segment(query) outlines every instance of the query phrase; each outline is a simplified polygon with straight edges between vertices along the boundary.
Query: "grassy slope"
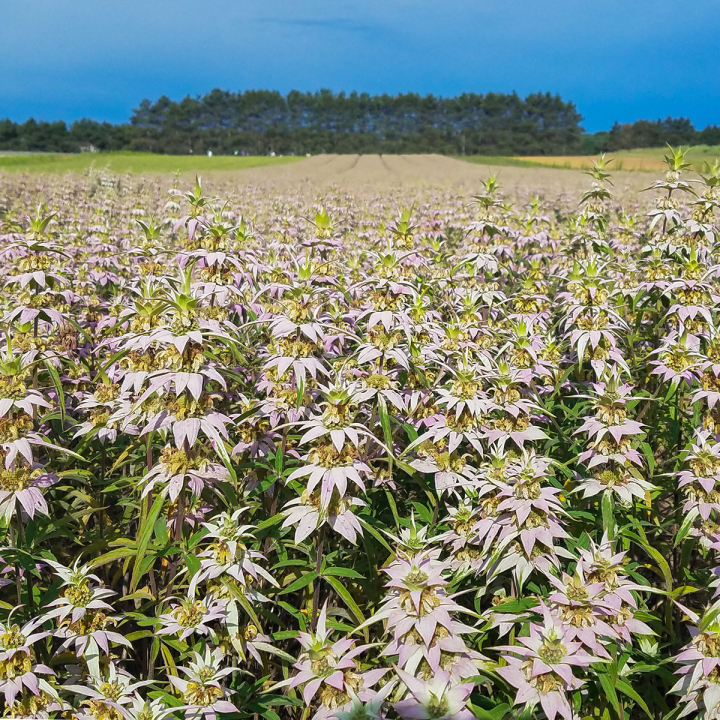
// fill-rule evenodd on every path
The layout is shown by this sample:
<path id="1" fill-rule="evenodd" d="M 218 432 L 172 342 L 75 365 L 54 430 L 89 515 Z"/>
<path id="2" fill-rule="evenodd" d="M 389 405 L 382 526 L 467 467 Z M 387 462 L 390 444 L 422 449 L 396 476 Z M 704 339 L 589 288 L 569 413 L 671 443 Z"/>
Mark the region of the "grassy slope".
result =
<path id="1" fill-rule="evenodd" d="M 94 153 L 72 154 L 12 154 L 4 155 L 0 153 L 0 171 L 51 172 L 57 173 L 68 172 L 83 172 L 91 166 L 101 169 L 106 167 L 117 173 L 142 173 L 165 172 L 206 172 L 216 170 L 236 170 L 265 165 L 282 164 L 300 160 L 300 157 L 279 157 L 257 156 L 250 157 L 232 156 L 183 156 L 161 155 L 146 153 Z"/>

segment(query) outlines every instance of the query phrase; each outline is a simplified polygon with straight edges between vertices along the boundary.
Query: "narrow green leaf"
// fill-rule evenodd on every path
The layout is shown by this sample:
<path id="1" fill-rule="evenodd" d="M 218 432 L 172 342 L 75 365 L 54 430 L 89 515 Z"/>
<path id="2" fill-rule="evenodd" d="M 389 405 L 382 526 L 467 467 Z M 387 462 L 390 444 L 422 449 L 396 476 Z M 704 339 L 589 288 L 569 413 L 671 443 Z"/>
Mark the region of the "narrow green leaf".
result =
<path id="1" fill-rule="evenodd" d="M 64 394 L 60 378 L 56 368 L 51 364 L 49 360 L 44 361 L 45 366 L 49 373 L 57 395 L 61 422 L 64 427 L 65 421 L 65 403 Z"/>
<path id="2" fill-rule="evenodd" d="M 603 530 L 609 540 L 614 539 L 615 524 L 614 515 L 614 503 L 612 490 L 604 490 L 601 503 L 603 528 Z"/>
<path id="3" fill-rule="evenodd" d="M 147 550 L 148 545 L 151 538 L 156 521 L 162 509 L 164 501 L 164 496 L 161 492 L 156 498 L 147 516 L 144 520 L 139 530 L 137 551 L 130 586 L 131 591 L 135 590 L 142 574 L 142 562 Z"/>
<path id="4" fill-rule="evenodd" d="M 313 571 L 305 574 L 292 583 L 279 594 L 285 594 L 296 591 L 305 587 L 314 581 L 318 576 L 317 572 Z"/>
<path id="5" fill-rule="evenodd" d="M 610 703 L 618 718 L 622 718 L 623 717 L 618 697 L 616 691 L 609 674 L 603 672 L 598 674 L 597 676 L 605 692 L 606 700 Z"/>
<path id="6" fill-rule="evenodd" d="M 323 571 L 323 575 L 328 576 L 326 575 L 345 577 L 357 579 L 364 579 L 364 576 L 354 570 L 349 568 L 337 567 L 328 568 Z"/>
<path id="7" fill-rule="evenodd" d="M 342 599 L 359 624 L 365 623 L 365 617 L 357 604 L 354 600 L 349 592 L 342 582 L 336 578 L 332 577 L 326 577 L 325 580 L 329 583 Z"/>
<path id="8" fill-rule="evenodd" d="M 636 702 L 651 719 L 654 717 L 645 701 L 642 698 L 633 688 L 628 682 L 622 679 L 618 679 L 616 683 L 616 688 L 621 692 Z"/>

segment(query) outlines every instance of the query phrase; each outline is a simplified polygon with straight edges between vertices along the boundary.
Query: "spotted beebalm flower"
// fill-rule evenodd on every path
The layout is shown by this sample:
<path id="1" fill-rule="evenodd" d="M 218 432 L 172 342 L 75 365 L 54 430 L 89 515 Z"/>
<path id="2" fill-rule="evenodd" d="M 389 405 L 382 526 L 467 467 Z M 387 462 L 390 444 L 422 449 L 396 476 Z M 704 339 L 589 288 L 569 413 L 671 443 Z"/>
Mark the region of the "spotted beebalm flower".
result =
<path id="1" fill-rule="evenodd" d="M 114 591 L 99 586 L 91 587 L 91 582 L 100 583 L 100 578 L 92 573 L 88 565 L 80 566 L 78 559 L 71 569 L 55 561 L 48 560 L 46 561 L 63 581 L 61 587 L 65 588 L 60 597 L 49 604 L 53 609 L 48 611 L 43 618 L 45 620 L 55 618 L 63 620 L 69 616 L 72 622 L 79 621 L 89 610 L 112 610 L 112 606 L 105 602 L 105 598 L 116 595 Z"/>
<path id="2" fill-rule="evenodd" d="M 596 416 L 586 418 L 582 425 L 576 430 L 576 434 L 586 432 L 589 439 L 598 442 L 608 435 L 618 444 L 623 437 L 639 435 L 642 431 L 643 425 L 626 417 L 625 402 L 628 398 L 623 397 L 620 403 L 616 397 L 618 391 L 605 393 L 597 399 Z"/>
<path id="3" fill-rule="evenodd" d="M 380 608 L 365 624 L 384 621 L 386 633 L 392 636 L 382 653 L 387 656 L 398 655 L 398 665 L 409 672 L 429 677 L 442 668 L 455 677 L 469 677 L 477 672 L 476 660 L 480 659 L 479 654 L 470 651 L 461 636 L 475 631 L 471 627 L 460 622 L 452 615 L 466 611 L 444 590 L 448 582 L 443 576 L 450 571 L 450 563 L 438 559 L 439 550 L 425 549 L 410 556 L 400 555 L 384 571 L 390 578 L 386 585 L 389 591 Z"/>
<path id="4" fill-rule="evenodd" d="M 0 691 L 4 694 L 6 703 L 11 707 L 23 690 L 28 691 L 37 698 L 51 691 L 46 681 L 37 675 L 54 675 L 53 671 L 45 665 L 35 663 L 35 651 L 32 646 L 37 641 L 48 636 L 49 632 L 35 632 L 42 622 L 42 618 L 36 618 L 21 626 L 12 623 L 10 618 L 6 624 L 0 623 Z"/>
<path id="5" fill-rule="evenodd" d="M 118 670 L 113 662 L 110 662 L 107 673 L 102 676 L 90 676 L 87 685 L 68 685 L 64 688 L 87 698 L 82 702 L 80 715 L 87 720 L 101 718 L 120 720 L 125 716 L 125 706 L 130 705 L 136 697 L 135 692 L 139 687 L 150 684 L 151 681 L 134 682 L 131 676 L 124 672 Z"/>
<path id="6" fill-rule="evenodd" d="M 183 705 L 173 709 L 178 711 L 183 710 L 187 711 L 185 717 L 191 720 L 203 716 L 208 720 L 215 720 L 218 713 L 237 712 L 237 708 L 225 698 L 231 693 L 224 688 L 221 682 L 226 676 L 236 671 L 234 667 L 220 667 L 224 657 L 220 648 L 211 651 L 208 647 L 202 655 L 194 651 L 188 668 L 179 666 L 186 678 L 169 675 L 170 682 L 181 693 Z"/>
<path id="7" fill-rule="evenodd" d="M 142 480 L 144 484 L 143 496 L 149 495 L 157 484 L 161 485 L 168 494 L 171 501 L 175 502 L 185 484 L 194 495 L 199 496 L 207 485 L 211 485 L 228 480 L 230 476 L 225 466 L 219 463 L 205 446 L 196 444 L 192 447 L 173 447 L 169 445 L 164 448 L 158 461 Z"/>
<path id="8" fill-rule="evenodd" d="M 246 507 L 235 510 L 232 514 L 222 513 L 211 522 L 203 523 L 203 527 L 207 530 L 206 539 L 212 540 L 210 547 L 199 554 L 201 561 L 200 570 L 192 577 L 188 592 L 192 596 L 198 584 L 204 581 L 212 581 L 226 574 L 246 589 L 252 583 L 258 583 L 260 576 L 273 585 L 277 586 L 275 579 L 256 561 L 265 559 L 262 553 L 247 546 L 255 539 L 252 533 L 254 526 L 240 524 L 240 516 L 249 509 Z"/>
<path id="9" fill-rule="evenodd" d="M 146 700 L 135 694 L 132 698 L 130 703 L 124 706 L 123 710 L 125 717 L 129 720 L 165 720 L 168 716 L 168 709 L 163 700 L 160 698 L 153 700 Z"/>
<path id="10" fill-rule="evenodd" d="M 295 542 L 299 543 L 311 535 L 314 531 L 327 524 L 354 545 L 358 535 L 362 535 L 362 528 L 351 508 L 364 506 L 367 504 L 358 498 L 340 498 L 336 490 L 327 508 L 323 508 L 320 496 L 321 491 L 317 490 L 313 493 L 303 492 L 301 496 L 288 502 L 283 510 L 284 520 L 283 527 L 296 526 L 295 535 Z"/>
<path id="11" fill-rule="evenodd" d="M 697 435 L 685 460 L 690 468 L 677 473 L 678 487 L 682 489 L 685 499 L 682 511 L 687 514 L 693 513 L 700 516 L 704 521 L 709 519 L 713 511 L 720 513 L 720 494 L 716 487 L 720 479 L 720 443 L 716 443 L 708 431 L 700 431 Z"/>
<path id="12" fill-rule="evenodd" d="M 482 369 L 472 364 L 466 358 L 466 362 L 461 362 L 452 379 L 448 388 L 440 388 L 437 392 L 438 396 L 437 405 L 445 407 L 446 411 L 453 411 L 456 418 L 460 417 L 466 408 L 472 416 L 479 416 L 487 412 L 490 406 L 487 394 L 484 390 L 483 383 Z"/>
<path id="13" fill-rule="evenodd" d="M 588 584 L 603 583 L 603 593 L 598 597 L 611 613 L 604 618 L 623 643 L 631 643 L 632 635 L 651 636 L 655 633 L 647 624 L 635 616 L 639 606 L 633 593 L 647 592 L 649 588 L 634 582 L 628 578 L 624 563 L 626 551 L 615 553 L 611 543 L 605 534 L 599 545 L 590 539 L 590 547 L 580 551 L 579 565 Z"/>
<path id="14" fill-rule="evenodd" d="M 653 366 L 652 375 L 659 375 L 664 382 L 670 382 L 675 385 L 684 382 L 689 387 L 699 378 L 702 358 L 698 351 L 697 340 L 686 334 L 679 336 L 669 336 L 658 350 L 652 352 L 658 357 L 649 364 Z"/>
<path id="15" fill-rule="evenodd" d="M 19 413 L 34 416 L 38 408 L 48 408 L 53 407 L 38 390 L 26 387 L 32 376 L 32 363 L 34 351 L 27 355 L 13 356 L 12 350 L 10 348 L 0 355 L 0 419 Z"/>
<path id="16" fill-rule="evenodd" d="M 237 423 L 236 432 L 240 439 L 233 449 L 232 454 L 235 458 L 247 452 L 252 459 L 265 456 L 275 450 L 275 443 L 282 436 L 271 429 L 271 420 L 261 414 L 245 418 Z M 268 409 L 271 413 L 271 404 L 268 404 Z"/>
<path id="17" fill-rule="evenodd" d="M 418 450 L 424 457 L 410 462 L 411 466 L 420 472 L 434 474 L 436 491 L 440 494 L 446 491 L 456 492 L 464 487 L 473 486 L 476 480 L 474 469 L 468 462 L 468 456 L 448 451 L 444 446 L 444 442 L 434 443 L 429 441 L 425 441 L 418 446 Z"/>
<path id="18" fill-rule="evenodd" d="M 466 705 L 474 686 L 473 682 L 459 683 L 451 676 L 442 670 L 437 671 L 433 677 L 423 681 L 419 680 L 408 673 L 398 669 L 396 672 L 409 691 L 412 697 L 400 701 L 393 704 L 393 708 L 401 718 L 406 718 L 410 720 L 474 720 L 474 714 Z"/>
<path id="19" fill-rule="evenodd" d="M 298 661 L 294 666 L 298 673 L 288 680 L 280 683 L 277 687 L 286 685 L 292 688 L 303 686 L 303 700 L 308 707 L 319 691 L 319 707 L 313 716 L 314 720 L 321 720 L 331 715 L 333 711 L 347 707 L 351 701 L 350 692 L 354 693 L 360 700 L 370 700 L 374 695 L 372 688 L 387 671 L 386 667 L 360 672 L 358 663 L 355 658 L 371 646 L 367 645 L 355 646 L 355 641 L 348 638 L 330 642 L 329 637 L 331 633 L 327 626 L 327 605 L 324 605 L 319 615 L 316 629 L 314 633 L 301 632 L 299 637 L 303 650 Z"/>
<path id="20" fill-rule="evenodd" d="M 319 385 L 324 399 L 318 404 L 322 409 L 322 414 L 297 424 L 304 432 L 298 444 L 303 445 L 308 442 L 329 435 L 332 443 L 338 452 L 342 452 L 346 441 L 357 447 L 359 443 L 361 435 L 371 435 L 362 424 L 354 422 L 357 411 L 356 389 L 354 385 L 344 385 L 340 383 L 327 386 Z"/>
<path id="21" fill-rule="evenodd" d="M 346 442 L 338 449 L 334 443 L 322 443 L 312 448 L 308 454 L 303 457 L 304 465 L 293 471 L 288 478 L 288 482 L 308 476 L 306 482 L 306 491 L 311 494 L 319 485 L 321 507 L 327 508 L 335 493 L 341 498 L 345 496 L 349 480 L 353 482 L 360 490 L 365 491 L 365 486 L 360 473 L 367 474 L 372 473 L 370 467 L 359 459 L 357 448 L 353 444 Z"/>
<path id="22" fill-rule="evenodd" d="M 50 713 L 55 713 L 70 708 L 60 698 L 56 689 L 41 679 L 39 683 L 39 690 L 37 694 L 27 691 L 18 696 L 13 703 L 8 703 L 4 713 L 4 717 L 20 720 L 46 720 L 51 717 Z"/>
<path id="23" fill-rule="evenodd" d="M 175 634 L 182 640 L 195 633 L 206 636 L 212 631 L 208 624 L 216 621 L 221 623 L 226 619 L 225 602 L 208 596 L 205 600 L 195 600 L 191 598 L 182 598 L 172 604 L 169 612 L 160 615 L 159 619 L 162 626 L 157 632 L 158 635 L 169 634 Z"/>
<path id="24" fill-rule="evenodd" d="M 337 709 L 333 711 L 327 716 L 329 720 L 384 720 L 386 713 L 386 709 L 385 705 L 386 699 L 394 689 L 396 685 L 395 681 L 390 681 L 383 686 L 380 690 L 373 692 L 372 698 L 364 702 L 358 697 L 352 689 L 348 689 L 348 694 L 351 701 L 341 709 Z"/>
<path id="25" fill-rule="evenodd" d="M 405 411 L 405 401 L 398 391 L 399 387 L 398 382 L 389 375 L 384 373 L 372 373 L 364 376 L 358 381 L 359 389 L 353 394 L 356 402 L 361 403 L 376 399 L 392 404 L 398 411 Z"/>
<path id="26" fill-rule="evenodd" d="M 519 645 L 500 647 L 507 665 L 497 668 L 497 673 L 518 691 L 513 704 L 531 707 L 539 702 L 549 720 L 553 720 L 558 714 L 566 720 L 573 720 L 574 715 L 567 696 L 568 692 L 578 689 L 584 683 L 573 674 L 573 668 L 587 668 L 591 664 L 603 660 L 581 651 L 582 643 L 572 641 L 572 631 L 551 615 L 549 608 L 541 603 L 540 609 L 543 615 L 543 624 L 530 623 L 528 636 L 516 638 Z"/>
<path id="27" fill-rule="evenodd" d="M 560 546 L 556 546 L 554 541 L 568 537 L 560 518 L 565 512 L 559 499 L 560 489 L 547 485 L 550 460 L 533 452 L 525 452 L 519 460 L 509 464 L 502 478 L 494 482 L 498 489 L 497 522 L 501 530 L 497 537 L 497 548 L 488 561 L 488 568 L 492 576 L 511 569 L 520 588 L 532 571 L 538 569 L 549 574 L 551 567 L 558 567 L 557 555 L 568 553 Z"/>
<path id="28" fill-rule="evenodd" d="M 642 477 L 639 471 L 631 466 L 596 469 L 591 477 L 587 478 L 579 477 L 574 492 L 582 492 L 584 498 L 593 497 L 602 493 L 610 493 L 616 495 L 622 504 L 629 505 L 635 497 L 642 501 L 648 497 L 649 493 L 657 488 Z"/>
<path id="29" fill-rule="evenodd" d="M 50 609 L 42 617 L 43 622 L 51 619 L 56 621 L 58 626 L 53 636 L 63 639 L 60 650 L 74 647 L 78 657 L 85 656 L 88 661 L 93 663 L 93 669 L 99 673 L 98 659 L 99 649 L 109 655 L 111 643 L 131 646 L 130 642 L 121 634 L 110 629 L 117 624 L 117 617 L 109 614 L 113 607 L 104 600 L 115 595 L 113 591 L 99 587 L 91 587 L 91 581 L 99 582 L 99 578 L 91 573 L 88 565 L 79 567 L 79 561 L 70 569 L 54 561 L 46 561 L 52 566 L 63 581 L 63 590 L 60 597 L 49 604 Z"/>
<path id="30" fill-rule="evenodd" d="M 702 617 L 682 606 L 682 608 L 694 624 L 689 628 L 692 639 L 674 659 L 680 666 L 675 673 L 681 677 L 672 689 L 674 693 L 682 694 L 680 701 L 682 708 L 679 717 L 691 716 L 703 720 L 715 720 L 720 714 L 720 625 L 718 618 L 720 614 L 720 599 L 705 610 Z"/>
<path id="31" fill-rule="evenodd" d="M 48 506 L 41 490 L 56 484 L 59 478 L 54 474 L 46 471 L 37 463 L 31 464 L 21 457 L 17 457 L 7 466 L 4 461 L 5 457 L 4 451 L 0 450 L 0 514 L 8 521 L 20 509 L 32 519 L 36 513 L 48 515 Z"/>
<path id="32" fill-rule="evenodd" d="M 437 541 L 443 543 L 451 553 L 455 568 L 468 567 L 478 571 L 482 555 L 482 547 L 478 541 L 476 527 L 478 523 L 482 518 L 482 507 L 469 498 L 465 498 L 455 507 L 448 507 L 448 516 L 444 522 L 450 525 L 450 529 L 437 537 Z"/>
<path id="33" fill-rule="evenodd" d="M 576 568 L 574 575 L 562 574 L 561 578 L 551 576 L 547 577 L 557 590 L 547 598 L 551 608 L 570 629 L 569 638 L 580 640 L 587 649 L 599 656 L 607 658 L 609 656 L 602 643 L 603 639 L 613 640 L 620 638 L 610 624 L 620 608 L 612 605 L 614 598 L 606 595 L 604 582 L 588 583 L 580 563 Z"/>

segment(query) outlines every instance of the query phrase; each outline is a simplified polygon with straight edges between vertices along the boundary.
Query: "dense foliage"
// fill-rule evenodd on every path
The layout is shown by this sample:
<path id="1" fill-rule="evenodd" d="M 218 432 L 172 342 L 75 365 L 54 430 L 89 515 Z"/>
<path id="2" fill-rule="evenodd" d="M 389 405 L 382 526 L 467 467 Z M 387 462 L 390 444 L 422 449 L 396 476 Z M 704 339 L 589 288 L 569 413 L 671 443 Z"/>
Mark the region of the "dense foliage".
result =
<path id="1" fill-rule="evenodd" d="M 698 131 L 689 119 L 668 117 L 664 120 L 639 120 L 633 123 L 615 123 L 610 131 L 583 136 L 583 153 L 596 154 L 602 152 L 643 148 L 654 148 L 683 145 L 704 145 L 711 146 L 720 145 L 720 126 L 712 125 Z"/>
<path id="2" fill-rule="evenodd" d="M 1 178 L 2 342 L 0 353 L 0 685 L 7 717 L 156 720 L 161 718 L 370 719 L 638 718 L 719 717 L 720 603 L 717 599 L 720 501 L 720 257 L 716 224 L 720 193 L 720 165 L 701 179 L 685 179 L 683 153 L 672 153 L 667 174 L 641 197 L 615 192 L 601 159 L 583 197 L 504 196 L 492 177 L 475 199 L 440 190 L 326 194 L 315 210 L 304 191 L 194 187 L 92 173 L 82 178 Z"/>
<path id="3" fill-rule="evenodd" d="M 326 153 L 418 153 L 524 155 L 578 153 L 581 146 L 580 116 L 574 105 L 550 94 L 534 93 L 523 99 L 515 94 L 465 94 L 450 99 L 412 94 L 370 96 L 366 93 L 336 94 L 326 90 L 315 93 L 291 92 L 286 96 L 270 91 L 227 92 L 216 89 L 200 98 L 188 97 L 177 103 L 164 96 L 154 102 L 145 99 L 135 111 L 129 124 L 119 125 L 82 120 L 68 127 L 63 123 L 41 123 L 31 120 L 22 124 L 0 121 L 0 149 L 75 152 L 90 145 L 102 151 L 127 150 L 175 154 L 204 153 L 210 149 L 217 154 L 247 153 L 252 155 Z"/>

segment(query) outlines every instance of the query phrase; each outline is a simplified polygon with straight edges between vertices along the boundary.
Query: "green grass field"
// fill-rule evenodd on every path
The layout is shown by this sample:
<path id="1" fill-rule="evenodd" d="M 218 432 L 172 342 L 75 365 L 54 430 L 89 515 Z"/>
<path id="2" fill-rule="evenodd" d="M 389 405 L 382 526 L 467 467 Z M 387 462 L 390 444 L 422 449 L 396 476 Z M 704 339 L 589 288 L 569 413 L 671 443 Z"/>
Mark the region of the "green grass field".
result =
<path id="1" fill-rule="evenodd" d="M 712 162 L 717 159 L 720 159 L 720 145 L 711 146 L 705 145 L 700 145 L 691 147 L 688 154 L 688 159 L 695 164 L 705 162 Z M 619 158 L 628 157 L 626 158 L 639 157 L 655 158 L 661 161 L 665 154 L 669 154 L 669 149 L 666 147 L 662 148 L 655 148 L 628 150 L 619 151 L 613 154 Z"/>
<path id="2" fill-rule="evenodd" d="M 466 156 L 459 159 L 482 164 L 501 166 L 548 167 L 577 170 L 590 168 L 596 156 L 561 156 L 507 157 Z M 669 152 L 668 148 L 650 148 L 646 149 L 626 150 L 606 154 L 608 158 L 613 158 L 614 162 L 610 167 L 611 171 L 634 171 L 657 172 L 666 168 L 662 158 Z M 692 169 L 701 172 L 705 163 L 711 163 L 720 158 L 720 146 L 697 146 L 690 149 L 686 159 L 694 165 Z"/>
<path id="3" fill-rule="evenodd" d="M 238 170 L 260 166 L 280 165 L 299 161 L 303 157 L 235 156 L 180 156 L 145 153 L 19 154 L 4 154 L 0 150 L 0 172 L 65 173 L 82 173 L 92 166 L 99 169 L 107 168 L 117 173 L 168 173 L 177 171 L 191 173 Z M 524 157 L 478 156 L 454 156 L 459 160 L 491 166 L 540 167 L 550 167 L 575 170 L 589 168 L 594 160 L 593 156 L 546 156 Z M 664 168 L 662 159 L 668 148 L 652 148 L 616 152 L 608 155 L 616 159 L 611 168 L 617 171 L 623 170 L 656 172 Z M 699 146 L 691 149 L 687 159 L 693 163 L 695 170 L 701 171 L 705 162 L 712 162 L 720 157 L 720 146 Z"/>
<path id="4" fill-rule="evenodd" d="M 525 160 L 520 158 L 503 156 L 494 156 L 476 155 L 462 156 L 458 155 L 453 157 L 460 160 L 484 165 L 497 166 L 530 167 L 535 167 L 539 164 L 533 160 Z"/>
<path id="5" fill-rule="evenodd" d="M 93 166 L 98 169 L 107 168 L 117 173 L 164 173 L 177 171 L 188 172 L 231 171 L 259 166 L 284 164 L 300 160 L 300 157 L 238 156 L 184 156 L 162 155 L 147 153 L 93 153 L 71 154 L 4 154 L 0 153 L 0 172 L 8 171 L 42 173 L 80 173 Z"/>

